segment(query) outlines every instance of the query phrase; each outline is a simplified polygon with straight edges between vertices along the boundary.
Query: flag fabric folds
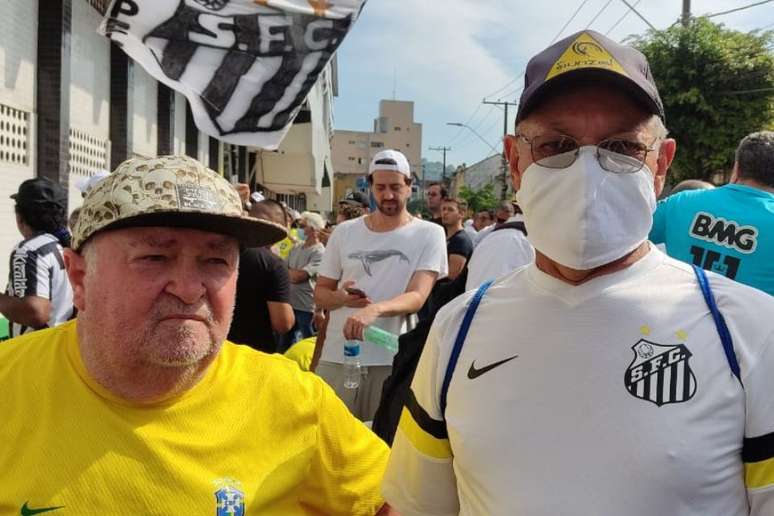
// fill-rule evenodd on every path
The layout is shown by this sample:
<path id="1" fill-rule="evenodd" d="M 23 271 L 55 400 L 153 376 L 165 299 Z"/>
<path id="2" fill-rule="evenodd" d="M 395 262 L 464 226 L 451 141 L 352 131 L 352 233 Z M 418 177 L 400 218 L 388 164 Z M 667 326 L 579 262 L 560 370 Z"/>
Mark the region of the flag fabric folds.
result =
<path id="1" fill-rule="evenodd" d="M 273 150 L 277 148 L 302 107 L 308 93 L 359 15 L 366 0 L 113 0 L 100 27 L 101 32 L 123 48 L 126 53 L 156 79 L 187 96 L 197 126 L 202 132 L 228 143 L 253 146 Z"/>

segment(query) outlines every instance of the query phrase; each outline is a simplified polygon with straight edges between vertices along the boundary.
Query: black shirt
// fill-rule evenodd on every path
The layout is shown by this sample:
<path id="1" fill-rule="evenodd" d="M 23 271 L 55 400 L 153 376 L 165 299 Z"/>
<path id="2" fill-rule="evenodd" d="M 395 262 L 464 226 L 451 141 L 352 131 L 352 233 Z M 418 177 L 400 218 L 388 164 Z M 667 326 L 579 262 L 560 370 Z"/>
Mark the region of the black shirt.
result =
<path id="1" fill-rule="evenodd" d="M 290 281 L 287 267 L 283 261 L 265 248 L 250 248 L 242 251 L 240 257 L 234 315 L 228 338 L 232 342 L 248 345 L 256 349 L 270 353 L 275 352 L 277 347 L 272 330 L 267 301 L 289 303 Z"/>
<path id="2" fill-rule="evenodd" d="M 463 229 L 457 232 L 447 239 L 447 254 L 450 255 L 454 254 L 464 256 L 467 261 L 472 254 L 474 247 L 471 239 L 465 230 Z"/>

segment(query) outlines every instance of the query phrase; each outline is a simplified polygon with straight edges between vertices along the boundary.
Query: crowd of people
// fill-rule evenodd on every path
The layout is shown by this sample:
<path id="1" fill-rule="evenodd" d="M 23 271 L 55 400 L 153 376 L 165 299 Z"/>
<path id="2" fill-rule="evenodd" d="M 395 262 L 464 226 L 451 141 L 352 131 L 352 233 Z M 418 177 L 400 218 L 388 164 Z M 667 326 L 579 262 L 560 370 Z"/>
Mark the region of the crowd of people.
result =
<path id="1" fill-rule="evenodd" d="M 697 181 L 679 184 L 657 203 L 679 144 L 667 134 L 664 106 L 642 53 L 587 30 L 555 43 L 529 60 L 514 130 L 503 142 L 516 197 L 490 210 L 472 211 L 440 183 L 426 185 L 428 220 L 409 213 L 413 174 L 403 153 L 389 149 L 375 153 L 368 170 L 369 194 L 351 192 L 337 202 L 334 222 L 315 212 L 301 212 L 228 181 L 190 157 L 134 158 L 82 185 L 84 203 L 68 218 L 66 189 L 45 177 L 26 180 L 13 196 L 21 242 L 11 251 L 8 289 L 0 298 L 0 310 L 11 323 L 12 340 L 0 344 L 1 469 L 0 513 L 125 514 L 366 514 L 771 516 L 774 512 L 774 287 L 774 132 L 758 131 L 740 140 L 729 184 L 718 187 Z M 569 49 L 590 38 L 609 59 L 566 62 Z M 397 349 L 372 336 L 373 330 L 397 339 Z"/>

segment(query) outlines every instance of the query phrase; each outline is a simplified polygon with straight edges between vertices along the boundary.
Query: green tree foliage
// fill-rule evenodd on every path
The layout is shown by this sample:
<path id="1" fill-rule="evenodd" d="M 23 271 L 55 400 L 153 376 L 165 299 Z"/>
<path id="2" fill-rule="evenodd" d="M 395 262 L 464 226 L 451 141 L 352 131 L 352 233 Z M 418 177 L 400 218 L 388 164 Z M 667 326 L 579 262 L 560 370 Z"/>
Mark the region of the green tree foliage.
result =
<path id="1" fill-rule="evenodd" d="M 498 199 L 495 193 L 494 184 L 490 183 L 477 190 L 473 190 L 466 186 L 461 187 L 459 197 L 467 202 L 469 208 L 475 213 L 488 209 L 494 209 L 498 203 Z"/>
<path id="2" fill-rule="evenodd" d="M 677 142 L 677 154 L 670 177 L 673 182 L 688 178 L 711 179 L 714 174 L 729 171 L 733 164 L 735 147 L 745 135 L 774 125 L 774 53 L 771 49 L 774 38 L 773 31 L 745 33 L 727 29 L 703 17 L 691 21 L 688 27 L 677 25 L 663 31 L 651 31 L 644 36 L 633 39 L 634 45 L 646 55 L 665 106 L 667 127 Z"/>

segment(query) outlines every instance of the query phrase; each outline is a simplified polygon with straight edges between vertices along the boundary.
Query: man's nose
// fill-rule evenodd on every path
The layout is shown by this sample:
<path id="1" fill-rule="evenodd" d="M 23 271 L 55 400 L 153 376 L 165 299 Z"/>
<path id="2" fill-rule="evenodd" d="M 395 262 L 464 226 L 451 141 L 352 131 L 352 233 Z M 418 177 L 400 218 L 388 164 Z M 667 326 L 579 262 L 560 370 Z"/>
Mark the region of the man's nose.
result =
<path id="1" fill-rule="evenodd" d="M 186 304 L 194 304 L 200 300 L 205 295 L 206 289 L 201 273 L 197 264 L 192 260 L 182 260 L 175 265 L 170 281 L 165 288 L 166 292 L 176 297 L 182 302 Z"/>

